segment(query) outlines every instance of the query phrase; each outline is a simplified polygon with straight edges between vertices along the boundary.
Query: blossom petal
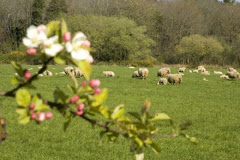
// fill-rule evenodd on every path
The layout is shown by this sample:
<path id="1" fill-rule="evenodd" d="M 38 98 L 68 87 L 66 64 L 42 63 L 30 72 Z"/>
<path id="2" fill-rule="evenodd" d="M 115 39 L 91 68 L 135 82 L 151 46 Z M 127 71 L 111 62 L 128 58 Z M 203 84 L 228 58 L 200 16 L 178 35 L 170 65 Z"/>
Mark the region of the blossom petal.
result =
<path id="1" fill-rule="evenodd" d="M 31 40 L 27 38 L 23 38 L 23 44 L 29 48 L 34 48 L 38 46 L 37 44 L 32 43 L 32 41 Z"/>
<path id="2" fill-rule="evenodd" d="M 60 52 L 63 48 L 63 46 L 59 44 L 54 44 L 50 47 L 52 48 L 45 48 L 45 51 L 46 55 L 53 57 L 56 56 L 57 53 Z"/>
<path id="3" fill-rule="evenodd" d="M 72 58 L 76 60 L 86 60 L 89 56 L 90 54 L 88 50 L 84 49 L 80 49 L 76 51 L 72 51 L 71 54 Z"/>
<path id="4" fill-rule="evenodd" d="M 73 39 L 72 41 L 74 42 L 77 41 L 82 41 L 86 40 L 86 36 L 81 32 L 80 32 L 76 33 L 76 34 Z"/>
<path id="5" fill-rule="evenodd" d="M 73 48 L 72 44 L 69 42 L 66 43 L 66 48 L 68 52 L 72 52 Z"/>
<path id="6" fill-rule="evenodd" d="M 32 25 L 33 26 L 30 26 L 27 30 L 27 37 L 31 39 L 37 36 L 37 28 L 36 27 Z"/>

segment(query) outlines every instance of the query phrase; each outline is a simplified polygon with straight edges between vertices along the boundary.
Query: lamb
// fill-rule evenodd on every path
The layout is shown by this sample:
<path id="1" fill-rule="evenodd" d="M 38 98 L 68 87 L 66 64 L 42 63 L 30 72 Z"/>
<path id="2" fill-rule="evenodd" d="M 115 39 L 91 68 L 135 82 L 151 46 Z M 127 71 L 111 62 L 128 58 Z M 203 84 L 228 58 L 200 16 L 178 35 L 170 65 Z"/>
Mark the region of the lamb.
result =
<path id="1" fill-rule="evenodd" d="M 167 83 L 167 79 L 165 78 L 160 78 L 157 84 L 158 85 L 162 84 L 160 85 L 166 85 Z"/>
<path id="2" fill-rule="evenodd" d="M 220 76 L 220 78 L 229 80 L 229 76 L 224 74 Z"/>
<path id="3" fill-rule="evenodd" d="M 203 77 L 203 81 L 209 81 L 204 77 Z"/>
<path id="4" fill-rule="evenodd" d="M 143 79 L 147 77 L 149 72 L 147 68 L 139 68 L 138 72 L 139 76 L 139 77 Z"/>
<path id="5" fill-rule="evenodd" d="M 190 70 L 189 69 L 189 73 L 192 73 L 194 71 Z"/>
<path id="6" fill-rule="evenodd" d="M 74 76 L 77 77 L 83 77 L 84 76 L 82 71 L 77 67 L 74 67 Z"/>
<path id="7" fill-rule="evenodd" d="M 126 67 L 130 69 L 134 69 L 136 67 L 127 65 Z"/>
<path id="8" fill-rule="evenodd" d="M 115 76 L 115 73 L 112 71 L 103 71 L 103 73 L 105 76 L 110 77 L 110 76 L 113 77 Z"/>
<path id="9" fill-rule="evenodd" d="M 227 72 L 227 74 L 226 74 L 229 78 L 234 79 L 236 79 L 240 77 L 240 74 L 237 72 Z"/>
<path id="10" fill-rule="evenodd" d="M 186 71 L 186 67 L 183 67 L 179 68 L 178 72 L 185 72 Z"/>
<path id="11" fill-rule="evenodd" d="M 172 84 L 181 84 L 182 80 L 182 76 L 179 74 L 169 74 L 168 77 L 168 82 Z"/>
<path id="12" fill-rule="evenodd" d="M 205 71 L 200 74 L 202 75 L 210 75 L 210 72 L 209 71 Z"/>
<path id="13" fill-rule="evenodd" d="M 214 71 L 214 74 L 218 74 L 222 75 L 223 73 L 219 71 Z"/>
<path id="14" fill-rule="evenodd" d="M 138 71 L 134 71 L 132 75 L 132 78 L 139 77 L 140 77 Z"/>
<path id="15" fill-rule="evenodd" d="M 52 76 L 53 75 L 51 71 L 46 70 L 46 71 L 43 72 L 43 75 L 50 76 Z"/>

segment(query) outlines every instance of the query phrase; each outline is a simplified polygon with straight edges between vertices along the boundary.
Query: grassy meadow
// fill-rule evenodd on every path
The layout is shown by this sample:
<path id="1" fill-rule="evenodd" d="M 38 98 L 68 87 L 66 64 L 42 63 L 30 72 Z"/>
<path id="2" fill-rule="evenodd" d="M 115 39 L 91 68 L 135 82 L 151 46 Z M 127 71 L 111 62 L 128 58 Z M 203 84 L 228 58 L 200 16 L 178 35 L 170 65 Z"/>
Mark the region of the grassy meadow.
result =
<path id="1" fill-rule="evenodd" d="M 219 76 L 212 73 L 213 69 L 206 69 L 211 72 L 211 76 L 205 76 L 187 71 L 183 77 L 183 81 L 181 85 L 172 85 L 160 86 L 156 85 L 159 78 L 156 76 L 159 68 L 149 68 L 149 75 L 147 79 L 143 80 L 131 78 L 133 71 L 138 69 L 131 69 L 121 66 L 93 66 L 92 78 L 97 78 L 101 80 L 101 88 L 108 88 L 109 93 L 106 105 L 113 108 L 119 104 L 125 104 L 125 111 L 140 111 L 142 103 L 146 99 L 150 100 L 152 104 L 150 109 L 152 113 L 161 112 L 167 113 L 178 124 L 190 121 L 193 125 L 185 132 L 198 138 L 199 144 L 195 145 L 182 137 L 178 137 L 173 139 L 156 139 L 162 149 L 161 154 L 156 154 L 150 149 L 145 150 L 145 160 L 231 160 L 240 159 L 240 80 L 224 80 L 219 78 Z M 122 138 L 118 139 L 117 143 L 112 144 L 107 142 L 105 137 L 101 144 L 99 133 L 101 129 L 97 127 L 93 128 L 91 125 L 77 117 L 73 120 L 66 132 L 63 131 L 63 123 L 64 119 L 55 111 L 54 118 L 38 125 L 33 122 L 26 125 L 21 125 L 17 123 L 16 102 L 11 98 L 0 97 L 0 116 L 4 117 L 8 120 L 6 128 L 8 133 L 7 140 L 0 145 L 0 160 L 30 160 L 34 159 L 53 160 L 72 159 L 95 160 L 134 160 L 134 155 L 129 150 L 128 141 Z M 70 93 L 66 85 L 69 83 L 73 84 L 70 77 L 66 76 L 55 75 L 55 73 L 63 71 L 64 66 L 49 66 L 47 69 L 53 72 L 54 76 L 50 77 L 40 77 L 34 84 L 40 91 L 43 97 L 53 100 L 52 93 L 57 85 L 68 93 Z M 9 83 L 12 76 L 13 77 L 15 72 L 10 65 L 0 65 L 0 91 L 5 91 L 15 87 Z M 163 121 L 160 125 L 159 135 L 171 134 L 171 128 Z M 111 70 L 115 72 L 116 76 L 112 78 L 105 77 L 101 72 L 105 70 Z M 33 73 L 37 70 L 37 66 L 24 66 L 27 68 L 34 68 L 29 72 Z M 177 68 L 170 68 L 173 73 L 177 73 Z M 202 81 L 203 77 L 207 78 L 210 81 Z M 227 69 L 217 69 L 225 73 Z M 84 78 L 77 78 L 80 83 Z"/>

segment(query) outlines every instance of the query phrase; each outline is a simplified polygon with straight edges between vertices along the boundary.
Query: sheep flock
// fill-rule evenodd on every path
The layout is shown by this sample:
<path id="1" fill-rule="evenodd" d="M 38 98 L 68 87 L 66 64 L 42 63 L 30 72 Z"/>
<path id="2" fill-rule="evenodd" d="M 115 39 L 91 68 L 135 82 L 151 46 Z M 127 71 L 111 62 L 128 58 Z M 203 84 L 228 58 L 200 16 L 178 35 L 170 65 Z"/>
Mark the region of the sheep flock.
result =
<path id="1" fill-rule="evenodd" d="M 179 67 L 179 68 L 176 73 L 172 73 L 170 68 L 168 67 L 163 67 L 158 70 L 156 74 L 156 77 L 160 77 L 161 78 L 157 81 L 157 85 L 164 85 L 171 84 L 175 85 L 183 83 L 183 79 L 185 72 L 188 74 L 199 74 L 205 76 L 210 76 L 211 74 L 215 75 L 219 75 L 219 78 L 227 80 L 235 80 L 240 78 L 240 74 L 239 73 L 236 69 L 232 68 L 228 68 L 228 69 L 225 74 L 223 72 L 219 71 L 214 71 L 210 73 L 205 67 L 201 65 L 192 70 L 190 68 L 187 73 L 187 68 L 185 67 Z M 75 76 L 73 77 L 79 78 L 84 77 L 83 72 L 77 67 L 67 66 L 60 72 L 56 72 L 55 75 L 58 76 Z M 146 68 L 140 68 L 137 70 L 133 71 L 132 76 L 130 77 L 144 80 L 148 78 L 149 72 L 150 71 Z M 102 71 L 102 74 L 107 77 L 115 77 L 115 74 L 116 75 L 114 71 Z M 40 74 L 37 76 L 52 76 L 54 75 L 51 70 L 47 70 Z M 136 67 L 129 66 L 125 67 L 129 69 L 133 69 Z M 202 78 L 203 81 L 209 81 L 207 78 L 203 77 Z M 38 69 L 41 69 L 41 66 L 39 66 Z M 30 71 L 34 68 L 29 68 Z M 16 77 L 19 74 L 15 73 Z M 54 69 L 56 68 L 51 68 Z"/>

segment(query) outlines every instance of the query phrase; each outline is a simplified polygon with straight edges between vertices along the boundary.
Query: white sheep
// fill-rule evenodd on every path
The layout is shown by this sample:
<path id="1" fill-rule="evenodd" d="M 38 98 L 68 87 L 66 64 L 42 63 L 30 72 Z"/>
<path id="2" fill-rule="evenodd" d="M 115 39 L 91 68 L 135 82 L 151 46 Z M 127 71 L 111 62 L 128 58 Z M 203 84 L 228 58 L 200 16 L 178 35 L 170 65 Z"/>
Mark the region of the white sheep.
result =
<path id="1" fill-rule="evenodd" d="M 71 66 L 67 66 L 69 67 L 65 67 L 64 70 L 65 74 L 68 75 L 71 73 L 74 75 L 74 68 Z"/>
<path id="2" fill-rule="evenodd" d="M 190 70 L 189 69 L 189 73 L 192 73 L 194 71 Z"/>
<path id="3" fill-rule="evenodd" d="M 203 77 L 203 81 L 209 81 L 204 77 Z"/>
<path id="4" fill-rule="evenodd" d="M 167 83 L 167 79 L 165 78 L 160 78 L 158 82 L 157 81 L 157 85 L 161 85 L 159 84 L 163 85 L 166 85 Z"/>
<path id="5" fill-rule="evenodd" d="M 186 67 L 183 67 L 179 68 L 178 72 L 185 72 L 186 71 Z"/>
<path id="6" fill-rule="evenodd" d="M 224 74 L 220 71 L 215 71 L 212 73 L 216 74 L 220 74 L 220 75 Z"/>
<path id="7" fill-rule="evenodd" d="M 130 69 L 134 69 L 136 67 L 127 65 L 126 67 Z"/>
<path id="8" fill-rule="evenodd" d="M 138 73 L 141 79 L 142 78 L 143 79 L 147 77 L 149 72 L 147 68 L 139 68 Z"/>
<path id="9" fill-rule="evenodd" d="M 230 72 L 237 72 L 237 70 L 231 67 L 227 70 Z"/>
<path id="10" fill-rule="evenodd" d="M 43 75 L 50 76 L 52 76 L 53 75 L 51 71 L 46 70 L 46 71 L 43 72 Z"/>
<path id="11" fill-rule="evenodd" d="M 198 70 L 193 70 L 193 73 L 198 73 Z"/>
<path id="12" fill-rule="evenodd" d="M 209 71 L 205 71 L 200 74 L 202 75 L 210 75 L 210 72 Z"/>
<path id="13" fill-rule="evenodd" d="M 114 77 L 115 75 L 116 74 L 112 71 L 103 71 L 103 74 L 108 77 Z"/>
<path id="14" fill-rule="evenodd" d="M 43 76 L 43 74 L 38 74 L 38 76 Z"/>
<path id="15" fill-rule="evenodd" d="M 220 76 L 220 78 L 229 80 L 229 76 L 224 74 Z"/>
<path id="16" fill-rule="evenodd" d="M 84 76 L 82 71 L 77 67 L 74 67 L 74 76 L 77 77 L 83 77 Z"/>
<path id="17" fill-rule="evenodd" d="M 157 76 L 163 77 L 168 75 L 169 73 L 170 75 L 171 70 L 170 72 L 170 68 L 167 68 L 166 67 L 159 69 L 159 71 L 157 72 Z"/>
<path id="18" fill-rule="evenodd" d="M 182 80 L 182 76 L 179 74 L 169 74 L 168 77 L 168 82 L 172 84 L 181 84 Z"/>
<path id="19" fill-rule="evenodd" d="M 240 77 L 240 74 L 237 72 L 227 72 L 227 74 L 226 74 L 229 78 L 234 79 L 236 79 Z"/>
<path id="20" fill-rule="evenodd" d="M 205 72 L 206 70 L 204 66 L 198 66 L 197 70 L 202 71 L 200 72 Z"/>

